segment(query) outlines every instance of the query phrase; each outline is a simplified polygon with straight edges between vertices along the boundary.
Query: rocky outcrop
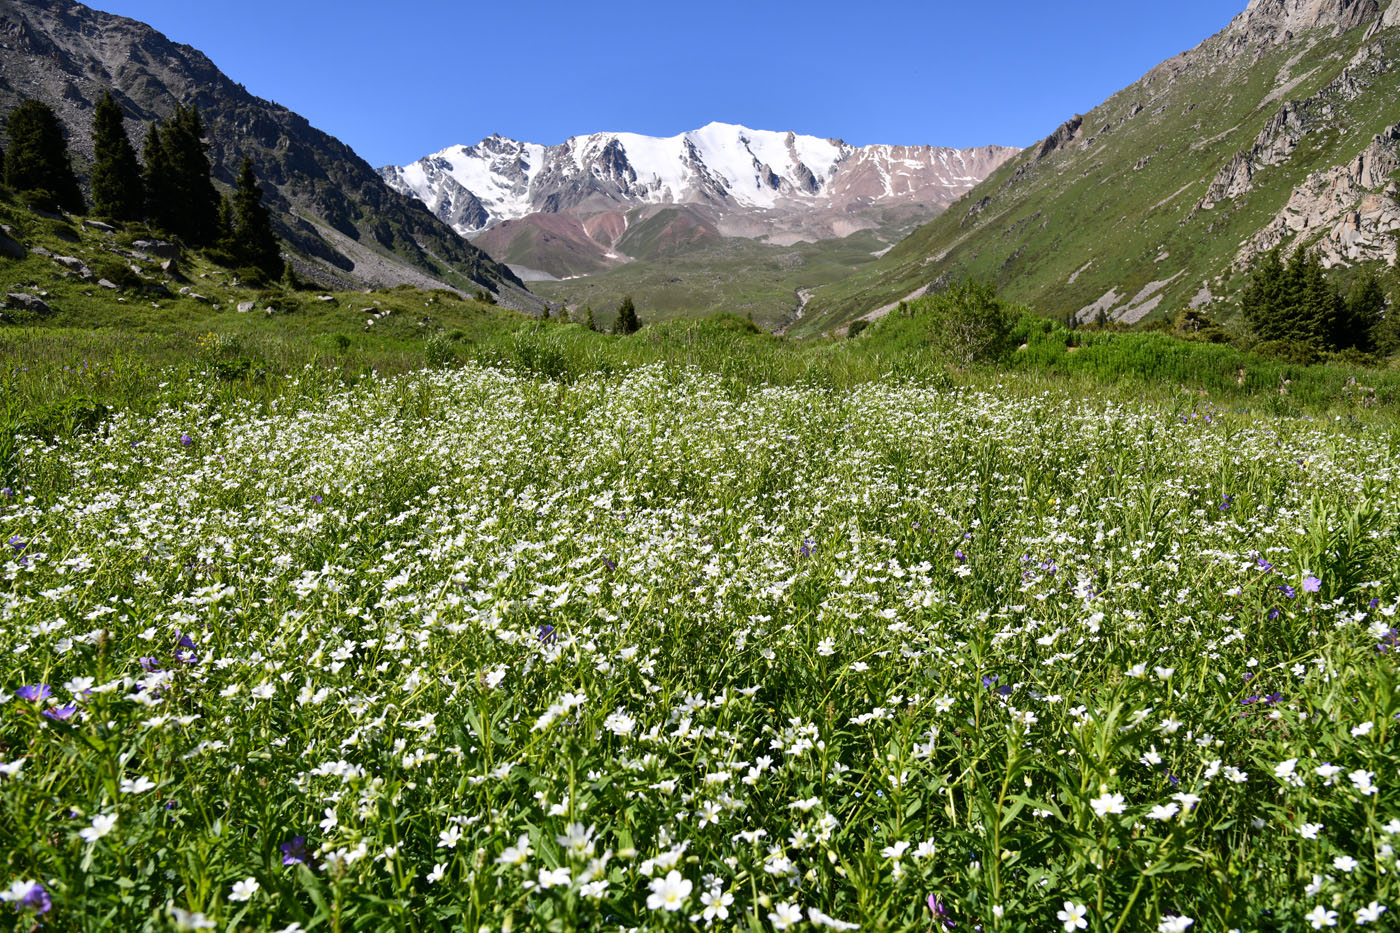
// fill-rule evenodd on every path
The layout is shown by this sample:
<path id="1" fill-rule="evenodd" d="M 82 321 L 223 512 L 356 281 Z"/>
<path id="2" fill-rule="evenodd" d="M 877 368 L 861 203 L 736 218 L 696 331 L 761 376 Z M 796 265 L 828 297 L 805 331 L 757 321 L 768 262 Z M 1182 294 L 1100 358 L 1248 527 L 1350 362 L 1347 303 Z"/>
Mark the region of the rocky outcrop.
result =
<path id="1" fill-rule="evenodd" d="M 1039 162 L 1046 158 L 1054 152 L 1063 148 L 1075 139 L 1083 124 L 1083 116 L 1077 114 L 1064 123 L 1053 133 L 1041 142 L 1037 148 L 1034 158 L 1034 162 Z"/>
<path id="2" fill-rule="evenodd" d="M 1306 30 L 1325 29 L 1344 32 L 1376 20 L 1381 14 L 1381 0 L 1251 0 L 1247 8 L 1231 25 L 1232 30 L 1266 42 L 1284 41 Z"/>
<path id="3" fill-rule="evenodd" d="M 1246 267 L 1261 253 L 1296 241 L 1315 242 L 1325 266 L 1331 266 L 1378 260 L 1394 263 L 1397 256 L 1397 234 L 1400 230 L 1400 191 L 1392 177 L 1400 168 L 1400 123 L 1377 136 L 1351 163 L 1313 174 L 1294 189 L 1286 206 L 1238 253 L 1237 266 Z"/>
<path id="4" fill-rule="evenodd" d="M 1386 62 L 1359 55 L 1351 67 L 1345 69 L 1331 82 L 1309 98 L 1284 101 L 1263 128 L 1251 148 L 1238 153 L 1221 168 L 1196 206 L 1196 211 L 1211 210 L 1220 203 L 1240 197 L 1253 189 L 1255 175 L 1260 169 L 1285 163 L 1290 159 L 1303 139 L 1313 132 L 1331 127 L 1337 105 L 1360 99 L 1380 71 L 1389 66 Z"/>

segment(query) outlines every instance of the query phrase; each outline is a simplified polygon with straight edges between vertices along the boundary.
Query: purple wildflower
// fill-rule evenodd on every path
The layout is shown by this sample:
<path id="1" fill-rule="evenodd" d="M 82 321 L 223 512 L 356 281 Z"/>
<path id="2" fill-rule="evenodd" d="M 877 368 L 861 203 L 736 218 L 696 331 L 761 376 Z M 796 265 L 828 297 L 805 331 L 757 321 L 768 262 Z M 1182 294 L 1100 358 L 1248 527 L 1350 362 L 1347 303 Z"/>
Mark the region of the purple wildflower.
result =
<path id="1" fill-rule="evenodd" d="M 936 895 L 930 894 L 927 899 L 927 904 L 935 919 L 935 922 L 940 922 L 946 927 L 950 929 L 957 925 L 949 918 L 949 911 L 947 908 Z"/>
<path id="2" fill-rule="evenodd" d="M 1296 591 L 1291 585 L 1285 584 L 1280 584 L 1278 588 L 1281 593 L 1288 599 L 1292 599 L 1296 598 Z"/>
<path id="3" fill-rule="evenodd" d="M 805 558 L 811 556 L 814 546 L 814 542 L 809 539 L 805 539 L 800 549 L 801 556 Z"/>
<path id="4" fill-rule="evenodd" d="M 181 633 L 175 652 L 176 659 L 185 663 L 195 663 L 199 660 L 195 651 L 196 645 L 189 635 Z"/>
<path id="5" fill-rule="evenodd" d="M 1305 593 L 1314 593 L 1319 591 L 1321 587 L 1321 580 L 1315 576 L 1310 575 L 1305 577 L 1302 583 L 1302 588 Z"/>
<path id="6" fill-rule="evenodd" d="M 14 908 L 18 911 L 30 911 L 41 914 L 49 912 L 53 906 L 50 896 L 42 883 L 34 882 L 27 892 L 14 901 Z"/>
<path id="7" fill-rule="evenodd" d="M 162 670 L 159 661 L 156 657 L 148 656 L 139 657 L 139 663 L 144 672 L 150 673 Z"/>
<path id="8" fill-rule="evenodd" d="M 182 434 L 179 441 L 182 446 L 188 448 L 193 444 L 193 440 L 191 436 L 187 434 Z"/>
<path id="9" fill-rule="evenodd" d="M 51 707 L 43 711 L 42 715 L 52 720 L 59 722 L 66 722 L 72 718 L 77 710 L 77 705 L 68 705 L 59 707 Z"/>
<path id="10" fill-rule="evenodd" d="M 956 549 L 954 553 L 954 557 L 958 563 L 965 563 L 967 559 L 965 553 L 960 549 Z"/>
<path id="11" fill-rule="evenodd" d="M 557 640 L 557 633 L 553 625 L 546 623 L 539 626 L 537 638 L 543 644 L 554 644 Z"/>
<path id="12" fill-rule="evenodd" d="M 312 503 L 320 505 L 323 501 L 323 497 L 319 494 L 313 494 L 311 497 Z"/>
<path id="13" fill-rule="evenodd" d="M 306 837 L 298 835 L 288 842 L 282 843 L 279 847 L 282 854 L 282 865 L 287 866 L 298 864 L 308 864 L 308 853 L 306 847 Z"/>
<path id="14" fill-rule="evenodd" d="M 40 683 L 36 684 L 23 686 L 13 694 L 20 699 L 32 702 L 40 702 L 47 699 L 52 696 L 52 690 L 49 684 Z"/>

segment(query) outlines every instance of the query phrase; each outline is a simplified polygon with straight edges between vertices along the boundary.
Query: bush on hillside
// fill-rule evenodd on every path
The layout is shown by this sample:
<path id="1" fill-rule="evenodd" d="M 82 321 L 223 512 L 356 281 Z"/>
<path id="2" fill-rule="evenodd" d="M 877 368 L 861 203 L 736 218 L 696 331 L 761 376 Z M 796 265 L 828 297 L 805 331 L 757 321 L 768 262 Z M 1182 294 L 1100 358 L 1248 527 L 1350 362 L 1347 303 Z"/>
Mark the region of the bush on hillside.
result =
<path id="1" fill-rule="evenodd" d="M 931 296 L 909 303 L 905 315 L 917 323 L 924 332 L 926 344 L 947 361 L 962 366 L 1003 359 L 1013 347 L 1012 336 L 1020 314 L 999 297 L 991 283 L 968 281 Z"/>

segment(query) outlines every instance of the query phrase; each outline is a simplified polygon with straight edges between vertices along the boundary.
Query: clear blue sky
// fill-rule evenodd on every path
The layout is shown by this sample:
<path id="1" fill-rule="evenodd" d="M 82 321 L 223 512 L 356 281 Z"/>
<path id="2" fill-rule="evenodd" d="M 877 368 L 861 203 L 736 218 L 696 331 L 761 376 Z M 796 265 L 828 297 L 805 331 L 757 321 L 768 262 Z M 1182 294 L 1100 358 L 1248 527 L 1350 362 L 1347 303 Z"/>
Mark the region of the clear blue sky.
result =
<path id="1" fill-rule="evenodd" d="M 716 121 L 844 139 L 852 144 L 1029 145 L 1074 113 L 1087 110 L 1164 60 L 1214 34 L 1247 5 L 1245 0 L 1090 0 L 1062 3 L 1045 0 L 848 0 L 844 2 L 609 0 L 600 3 L 496 0 L 368 2 L 364 0 L 87 0 L 92 6 L 149 23 L 175 41 L 193 45 L 249 90 L 299 112 L 375 164 L 406 163 L 456 143 L 473 143 L 494 132 L 534 142 L 556 144 L 571 135 L 608 130 L 669 136 Z"/>

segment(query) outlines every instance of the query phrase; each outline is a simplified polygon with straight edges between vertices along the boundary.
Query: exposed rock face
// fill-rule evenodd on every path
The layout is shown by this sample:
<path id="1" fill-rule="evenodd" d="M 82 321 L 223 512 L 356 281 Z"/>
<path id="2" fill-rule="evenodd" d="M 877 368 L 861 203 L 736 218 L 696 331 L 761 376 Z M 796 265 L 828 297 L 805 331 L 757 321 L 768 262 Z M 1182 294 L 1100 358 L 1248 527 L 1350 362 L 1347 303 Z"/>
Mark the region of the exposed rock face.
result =
<path id="1" fill-rule="evenodd" d="M 595 271 L 628 258 L 620 244 L 623 232 L 678 207 L 688 215 L 686 230 L 719 236 L 767 237 L 776 244 L 841 236 L 880 224 L 889 208 L 908 209 L 932 217 L 1019 151 L 1001 146 L 961 150 L 922 146 L 852 146 L 843 142 L 716 123 L 667 140 L 630 134 L 593 134 L 548 147 L 493 136 L 473 146 L 457 146 L 403 167 L 388 166 L 379 171 L 393 188 L 419 197 L 437 216 L 502 260 L 561 277 Z M 555 223 L 542 215 L 574 214 L 579 222 Z M 591 220 L 607 215 L 617 219 L 605 226 L 612 236 Z M 511 225 L 505 232 L 487 234 L 501 225 Z"/>
<path id="2" fill-rule="evenodd" d="M 1325 28 L 1346 31 L 1377 19 L 1381 12 L 1381 0 L 1251 0 L 1247 8 L 1231 26 L 1233 30 L 1269 42 L 1282 41 L 1305 30 Z"/>
<path id="3" fill-rule="evenodd" d="M 1352 163 L 1310 175 L 1303 184 L 1295 188 L 1285 208 L 1239 252 L 1238 264 L 1245 267 L 1260 253 L 1290 242 L 1300 235 L 1309 237 L 1325 230 L 1317 244 L 1325 266 L 1377 260 L 1395 263 L 1397 255 L 1396 233 L 1400 230 L 1400 192 L 1390 177 L 1400 168 L 1400 123 L 1377 136 Z"/>
<path id="4" fill-rule="evenodd" d="M 139 146 L 147 122 L 168 116 L 179 103 L 200 108 L 208 127 L 216 182 L 231 187 L 244 154 L 251 156 L 273 213 L 275 228 L 300 257 L 303 272 L 341 285 L 393 285 L 408 281 L 501 292 L 504 303 L 532 307 L 541 305 L 510 272 L 465 242 L 418 203 L 386 187 L 373 169 L 342 143 L 310 126 L 303 117 L 249 94 L 194 48 L 174 43 L 143 23 L 97 11 L 70 0 L 0 0 L 0 116 L 25 97 L 39 98 L 53 107 L 66 127 L 80 173 L 90 164 L 93 105 L 110 86 L 128 118 L 128 133 Z M 343 249 L 327 231 L 334 231 L 359 248 Z"/>
<path id="5" fill-rule="evenodd" d="M 1076 114 L 1040 143 L 1035 155 L 1035 161 L 1041 161 L 1057 150 L 1062 148 L 1070 142 L 1076 139 L 1083 122 L 1083 116 Z"/>

